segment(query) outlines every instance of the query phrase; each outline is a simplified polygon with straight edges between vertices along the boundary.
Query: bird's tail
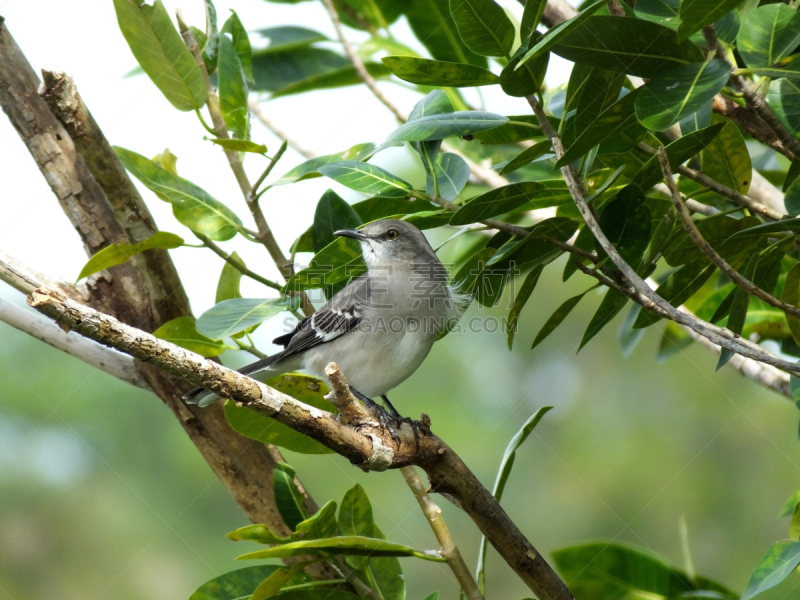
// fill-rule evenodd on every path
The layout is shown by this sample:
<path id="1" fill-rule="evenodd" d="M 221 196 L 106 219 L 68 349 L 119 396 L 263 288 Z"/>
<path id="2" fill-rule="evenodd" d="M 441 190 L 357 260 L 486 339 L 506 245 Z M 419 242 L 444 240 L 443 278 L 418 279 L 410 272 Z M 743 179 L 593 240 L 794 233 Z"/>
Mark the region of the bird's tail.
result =
<path id="1" fill-rule="evenodd" d="M 282 358 L 282 353 L 278 353 L 257 361 L 238 370 L 239 373 L 246 375 L 252 378 L 263 382 L 280 373 L 283 369 L 274 368 L 276 363 Z M 201 387 L 196 387 L 182 397 L 183 401 L 188 404 L 195 404 L 201 407 L 206 407 L 213 403 L 220 398 L 216 393 Z"/>

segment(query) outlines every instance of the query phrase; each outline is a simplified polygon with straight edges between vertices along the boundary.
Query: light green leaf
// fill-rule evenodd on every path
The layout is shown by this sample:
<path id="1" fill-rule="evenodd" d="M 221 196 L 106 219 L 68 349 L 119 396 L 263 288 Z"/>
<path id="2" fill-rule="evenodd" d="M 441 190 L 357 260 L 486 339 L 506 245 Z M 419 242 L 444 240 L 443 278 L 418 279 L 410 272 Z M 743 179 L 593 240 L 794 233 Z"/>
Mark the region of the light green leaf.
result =
<path id="1" fill-rule="evenodd" d="M 223 266 L 216 290 L 215 303 L 234 298 L 241 298 L 240 285 L 242 275 L 241 271 L 232 266 L 226 261 Z M 236 252 L 232 252 L 231 258 L 238 261 L 244 266 L 244 262 Z"/>
<path id="2" fill-rule="evenodd" d="M 273 473 L 273 486 L 276 506 L 284 521 L 291 530 L 295 532 L 297 525 L 309 518 L 303 506 L 303 495 L 300 491 L 295 481 L 295 470 L 288 464 L 279 461 Z M 238 558 L 255 558 L 259 551 Z M 297 554 L 279 554 L 276 556 L 292 556 Z M 297 542 L 301 544 L 310 542 Z"/>
<path id="3" fill-rule="evenodd" d="M 682 0 L 680 7 L 680 17 L 681 21 L 678 31 L 680 40 L 686 39 L 695 32 L 719 19 L 740 5 L 742 0 Z"/>
<path id="4" fill-rule="evenodd" d="M 783 517 L 793 515 L 795 508 L 800 502 L 800 489 L 798 489 L 786 502 L 782 508 L 778 516 Z"/>
<path id="5" fill-rule="evenodd" d="M 285 310 L 288 305 L 286 300 L 279 298 L 266 299 L 252 298 L 231 298 L 215 305 L 201 315 L 197 321 L 198 331 L 213 339 L 222 339 L 259 324 Z"/>
<path id="6" fill-rule="evenodd" d="M 772 108 L 780 119 L 786 124 L 791 131 L 800 131 L 800 82 L 792 79 L 780 79 L 771 83 L 767 96 L 768 103 Z"/>
<path id="7" fill-rule="evenodd" d="M 283 567 L 276 565 L 259 565 L 236 570 L 221 575 L 203 584 L 192 594 L 189 600 L 242 600 L 250 597 L 261 582 Z M 297 585 L 310 582 L 311 578 L 303 573 L 297 573 L 290 581 L 292 585 Z"/>
<path id="8" fill-rule="evenodd" d="M 314 554 L 352 555 L 359 556 L 384 557 L 415 557 L 434 562 L 442 562 L 446 561 L 436 552 L 421 552 L 407 546 L 373 538 L 358 536 L 342 536 L 337 537 L 297 542 L 293 542 L 267 549 L 246 554 L 237 558 L 241 560 L 276 558 Z"/>
<path id="9" fill-rule="evenodd" d="M 725 122 L 725 125 L 720 132 L 701 153 L 701 163 L 703 172 L 720 183 L 746 194 L 750 186 L 752 174 L 752 165 L 749 153 L 742 134 L 738 127 L 723 117 L 715 115 L 711 118 L 713 123 Z"/>
<path id="10" fill-rule="evenodd" d="M 82 269 L 76 281 L 105 269 L 125 263 L 135 255 L 150 249 L 174 249 L 183 245 L 184 241 L 180 236 L 167 232 L 158 232 L 152 236 L 136 244 L 127 244 L 117 243 L 109 245 L 92 256 Z"/>
<path id="11" fill-rule="evenodd" d="M 764 76 L 776 79 L 783 78 L 797 79 L 800 78 L 800 55 L 796 54 L 791 55 L 782 59 L 773 65 L 769 66 L 757 67 L 746 69 L 746 72 L 761 76 Z"/>
<path id="12" fill-rule="evenodd" d="M 208 358 L 219 355 L 227 349 L 223 342 L 211 339 L 198 333 L 196 329 L 194 318 L 189 316 L 182 316 L 167 322 L 153 332 L 154 336 L 182 347 Z"/>
<path id="13" fill-rule="evenodd" d="M 409 24 L 416 37 L 427 49 L 432 57 L 437 60 L 460 63 L 467 63 L 479 66 L 486 67 L 487 63 L 486 58 L 471 51 L 463 42 L 450 13 L 449 0 L 412 0 L 405 13 Z"/>
<path id="14" fill-rule="evenodd" d="M 426 184 L 426 192 L 432 196 L 437 195 L 448 200 L 452 201 L 456 200 L 467 183 L 471 173 L 470 169 L 462 157 L 452 153 L 444 153 L 439 155 L 437 162 L 434 164 L 435 174 L 435 186 L 433 177 L 428 176 Z"/>
<path id="15" fill-rule="evenodd" d="M 349 188 L 371 195 L 386 197 L 396 197 L 409 195 L 413 188 L 406 182 L 385 170 L 372 164 L 355 161 L 344 161 L 320 166 L 318 171 L 322 174 Z"/>
<path id="16" fill-rule="evenodd" d="M 316 441 L 269 417 L 256 413 L 245 407 L 238 406 L 233 402 L 227 401 L 224 406 L 224 411 L 228 421 L 234 429 L 246 437 L 303 454 L 326 454 L 334 452 Z M 267 385 L 304 403 L 322 410 L 335 413 L 336 409 L 323 397 L 330 391 L 325 384 L 315 377 L 296 373 L 277 375 L 265 381 Z"/>
<path id="17" fill-rule="evenodd" d="M 530 298 L 537 284 L 545 265 L 541 264 L 535 266 L 526 277 L 521 287 L 509 312 L 507 326 L 506 324 L 507 341 L 509 350 L 511 350 L 516 332 L 520 313 L 523 308 Z"/>
<path id="18" fill-rule="evenodd" d="M 355 240 L 347 238 L 338 237 L 314 256 L 307 268 L 297 272 L 287 282 L 284 289 L 288 291 L 292 291 L 325 288 L 359 275 L 365 271 L 360 244 Z"/>
<path id="19" fill-rule="evenodd" d="M 484 144 L 507 144 L 544 136 L 535 115 L 520 115 L 518 116 L 508 116 L 508 121 L 498 127 L 483 131 L 474 134 L 474 139 Z"/>
<path id="20" fill-rule="evenodd" d="M 301 572 L 309 564 L 314 561 L 301 561 L 290 567 L 281 567 L 261 583 L 256 589 L 249 600 L 267 600 L 276 596 L 285 585 L 297 574 Z"/>
<path id="21" fill-rule="evenodd" d="M 559 306 L 556 310 L 548 319 L 542 327 L 533 342 L 531 348 L 532 349 L 539 345 L 543 341 L 561 324 L 589 290 L 569 298 Z"/>
<path id="22" fill-rule="evenodd" d="M 228 139 L 206 138 L 211 142 L 227 150 L 238 152 L 249 152 L 264 155 L 267 151 L 267 147 L 262 144 L 258 144 L 249 140 L 239 139 Z"/>
<path id="23" fill-rule="evenodd" d="M 461 38 L 469 49 L 482 56 L 509 56 L 514 41 L 515 33 L 514 27 L 504 10 L 492 0 L 450 0 L 450 11 Z"/>
<path id="24" fill-rule="evenodd" d="M 800 15 L 792 8 L 782 3 L 777 3 L 760 6 L 744 15 L 737 38 L 737 48 L 748 67 L 771 67 L 791 54 L 800 43 Z"/>
<path id="25" fill-rule="evenodd" d="M 205 31 L 201 32 L 190 27 L 195 34 L 196 40 L 202 49 L 203 59 L 209 73 L 213 73 L 216 69 L 218 57 L 219 32 L 218 28 L 216 8 L 212 0 L 205 0 L 206 26 Z M 200 37 L 197 33 L 203 33 Z M 201 37 L 204 41 L 201 44 Z"/>
<path id="26" fill-rule="evenodd" d="M 320 176 L 319 168 L 327 164 L 345 161 L 358 161 L 365 160 L 373 154 L 376 148 L 374 144 L 370 143 L 362 143 L 354 146 L 342 152 L 319 156 L 312 159 L 308 160 L 293 168 L 270 185 L 274 187 Z"/>
<path id="27" fill-rule="evenodd" d="M 633 325 L 642 309 L 640 304 L 633 303 L 620 328 L 617 335 L 617 339 L 621 347 L 623 357 L 627 359 L 632 355 L 636 347 L 644 336 L 645 330 L 640 329 L 638 330 L 633 329 Z"/>
<path id="28" fill-rule="evenodd" d="M 521 182 L 497 188 L 471 199 L 450 218 L 450 225 L 464 225 L 509 212 L 525 204 L 535 197 L 538 192 L 545 187 L 539 182 Z"/>
<path id="29" fill-rule="evenodd" d="M 786 277 L 782 295 L 782 301 L 793 306 L 800 307 L 800 262 L 791 269 Z M 786 317 L 792 336 L 796 342 L 800 343 L 800 318 L 787 313 Z"/>
<path id="30" fill-rule="evenodd" d="M 505 175 L 525 166 L 529 164 L 547 153 L 552 151 L 552 143 L 548 140 L 537 143 L 521 152 L 502 167 L 499 172 L 500 175 Z"/>
<path id="31" fill-rule="evenodd" d="M 731 73 L 731 67 L 725 60 L 713 59 L 714 60 L 682 66 L 658 74 L 645 85 L 636 100 L 635 109 L 638 120 L 650 130 L 663 131 L 681 119 L 697 111 L 713 100 L 714 96 L 726 85 Z"/>
<path id="32" fill-rule="evenodd" d="M 400 126 L 388 136 L 382 145 L 384 147 L 400 141 L 415 141 L 438 140 L 450 137 L 472 134 L 499 127 L 508 121 L 508 117 L 482 111 L 461 111 L 457 112 L 434 114 L 417 118 Z"/>
<path id="33" fill-rule="evenodd" d="M 154 5 L 142 4 L 137 0 L 114 0 L 114 6 L 121 31 L 137 61 L 156 86 L 174 107 L 182 111 L 189 111 L 199 109 L 205 104 L 207 97 L 206 87 L 200 69 L 171 20 L 161 0 L 155 0 Z"/>
<path id="34" fill-rule="evenodd" d="M 749 600 L 762 592 L 774 587 L 786 579 L 800 564 L 800 542 L 785 540 L 781 540 L 772 546 L 756 568 L 752 575 L 740 600 Z"/>
<path id="35" fill-rule="evenodd" d="M 318 252 L 335 240 L 334 231 L 346 229 L 355 229 L 362 225 L 363 221 L 353 207 L 331 190 L 327 190 L 320 199 L 315 210 L 312 228 L 314 244 L 314 251 Z"/>
<path id="36" fill-rule="evenodd" d="M 175 217 L 183 224 L 194 231 L 201 233 L 216 241 L 225 241 L 235 236 L 242 224 L 240 219 L 227 207 L 209 195 L 206 191 L 192 183 L 160 167 L 152 161 L 134 152 L 115 146 L 114 150 L 125 168 L 160 198 L 172 204 Z"/>
<path id="37" fill-rule="evenodd" d="M 667 27 L 646 20 L 609 16 L 593 16 L 582 23 L 557 43 L 551 51 L 574 62 L 649 78 L 675 67 L 702 61 L 704 56 L 700 48 L 690 41 L 679 42 L 676 32 Z"/>
<path id="38" fill-rule="evenodd" d="M 261 55 L 287 51 L 305 47 L 317 42 L 330 40 L 327 36 L 315 30 L 298 26 L 280 26 L 276 27 L 263 28 L 255 31 L 259 35 L 269 40 L 268 47 L 257 50 Z"/>
<path id="39" fill-rule="evenodd" d="M 236 12 L 230 9 L 232 14 L 223 25 L 222 32 L 230 34 L 232 42 L 238 56 L 241 66 L 248 81 L 253 81 L 252 66 L 252 51 L 250 39 L 244 26 L 238 16 Z"/>
<path id="40" fill-rule="evenodd" d="M 244 71 L 233 43 L 224 33 L 219 39 L 218 77 L 219 83 L 219 101 L 222 114 L 228 129 L 241 140 L 246 140 L 249 136 L 248 109 L 247 105 L 248 91 L 247 83 Z"/>
<path id="41" fill-rule="evenodd" d="M 403 80 L 414 84 L 447 87 L 470 87 L 496 84 L 500 82 L 500 78 L 489 70 L 475 65 L 407 56 L 386 56 L 381 59 L 383 63 L 394 75 Z"/>
<path id="42" fill-rule="evenodd" d="M 271 96 L 272 99 L 312 91 L 344 87 L 361 84 L 362 80 L 356 69 L 350 63 L 339 68 L 330 69 L 320 73 L 304 77 L 274 91 Z M 367 72 L 375 79 L 380 80 L 389 77 L 390 71 L 381 63 L 365 62 L 364 66 Z M 312 47 L 305 50 L 318 50 Z M 299 51 L 293 51 L 292 54 Z"/>

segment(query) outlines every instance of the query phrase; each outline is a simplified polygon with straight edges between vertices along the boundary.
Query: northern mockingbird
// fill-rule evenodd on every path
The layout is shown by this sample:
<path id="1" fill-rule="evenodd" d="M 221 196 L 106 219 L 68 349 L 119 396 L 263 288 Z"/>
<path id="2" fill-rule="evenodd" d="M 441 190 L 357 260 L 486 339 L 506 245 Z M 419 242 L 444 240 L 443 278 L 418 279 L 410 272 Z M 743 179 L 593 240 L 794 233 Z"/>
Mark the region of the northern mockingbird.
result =
<path id="1" fill-rule="evenodd" d="M 335 235 L 356 239 L 360 242 L 367 272 L 349 283 L 316 312 L 303 320 L 289 333 L 275 339 L 274 344 L 284 345 L 284 350 L 240 369 L 240 373 L 264 381 L 280 373 L 302 369 L 323 378 L 325 366 L 334 361 L 347 378 L 355 395 L 372 408 L 377 407 L 371 399 L 380 395 L 395 419 L 403 419 L 384 395 L 409 377 L 422 363 L 440 333 L 459 316 L 458 298 L 447 282 L 447 272 L 421 231 L 413 225 L 403 221 L 387 219 L 370 223 L 359 230 L 336 230 Z M 219 399 L 214 393 L 197 387 L 183 398 L 188 402 L 206 406 Z"/>

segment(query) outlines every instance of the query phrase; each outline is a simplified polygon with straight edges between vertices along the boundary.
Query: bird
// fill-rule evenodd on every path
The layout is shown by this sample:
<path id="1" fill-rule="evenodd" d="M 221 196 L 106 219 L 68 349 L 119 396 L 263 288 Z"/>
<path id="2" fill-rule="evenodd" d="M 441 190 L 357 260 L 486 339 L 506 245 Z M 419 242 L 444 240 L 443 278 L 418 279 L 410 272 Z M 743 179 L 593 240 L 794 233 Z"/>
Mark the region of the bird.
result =
<path id="1" fill-rule="evenodd" d="M 382 219 L 366 224 L 362 228 L 335 231 L 333 235 L 355 239 L 360 243 L 367 272 L 351 281 L 318 310 L 298 323 L 292 331 L 272 341 L 285 347 L 282 351 L 257 361 L 238 371 L 262 382 L 283 372 L 304 370 L 322 379 L 326 365 L 334 361 L 346 377 L 355 396 L 379 414 L 382 426 L 387 426 L 386 415 L 373 399 L 381 396 L 392 419 L 406 421 L 388 400 L 386 394 L 413 374 L 426 358 L 437 338 L 457 321 L 463 309 L 464 297 L 448 284 L 448 273 L 422 232 L 409 222 L 393 219 Z M 185 402 L 208 406 L 220 398 L 212 392 L 199 387 L 184 396 Z"/>

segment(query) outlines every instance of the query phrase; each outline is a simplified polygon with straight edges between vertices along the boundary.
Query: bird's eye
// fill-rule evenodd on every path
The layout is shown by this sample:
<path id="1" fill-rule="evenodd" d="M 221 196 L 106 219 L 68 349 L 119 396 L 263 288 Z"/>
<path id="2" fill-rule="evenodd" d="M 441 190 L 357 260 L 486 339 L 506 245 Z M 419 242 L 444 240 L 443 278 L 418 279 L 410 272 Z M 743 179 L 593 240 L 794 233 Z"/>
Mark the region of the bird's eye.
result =
<path id="1" fill-rule="evenodd" d="M 385 235 L 386 239 L 392 240 L 397 238 L 399 234 L 397 230 L 395 229 L 389 229 L 386 233 Z"/>

